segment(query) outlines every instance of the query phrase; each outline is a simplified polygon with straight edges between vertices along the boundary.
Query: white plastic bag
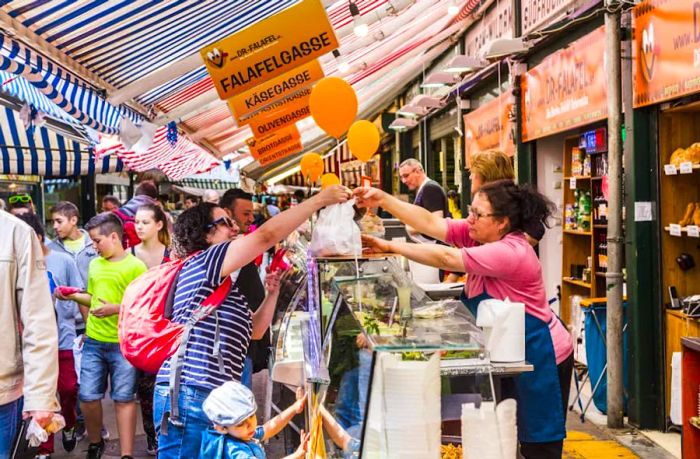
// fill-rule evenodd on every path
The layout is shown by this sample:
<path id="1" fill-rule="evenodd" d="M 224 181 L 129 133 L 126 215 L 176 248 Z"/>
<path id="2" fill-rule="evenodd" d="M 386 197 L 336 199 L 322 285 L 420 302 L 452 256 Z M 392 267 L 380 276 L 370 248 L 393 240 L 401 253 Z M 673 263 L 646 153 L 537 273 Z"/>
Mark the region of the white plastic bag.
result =
<path id="1" fill-rule="evenodd" d="M 309 250 L 313 256 L 332 256 L 336 255 L 361 256 L 362 246 L 360 229 L 353 219 L 354 215 L 354 199 L 344 203 L 331 205 L 321 210 L 318 218 L 313 228 L 313 232 Z"/>

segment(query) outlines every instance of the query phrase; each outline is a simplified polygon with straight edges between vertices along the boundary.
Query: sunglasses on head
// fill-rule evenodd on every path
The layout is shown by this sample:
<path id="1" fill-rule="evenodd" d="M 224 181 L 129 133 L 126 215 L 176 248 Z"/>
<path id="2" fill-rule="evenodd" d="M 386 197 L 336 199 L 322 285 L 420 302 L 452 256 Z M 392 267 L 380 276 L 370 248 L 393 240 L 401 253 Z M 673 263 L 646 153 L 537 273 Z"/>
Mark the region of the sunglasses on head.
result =
<path id="1" fill-rule="evenodd" d="M 32 202 L 32 199 L 30 195 L 26 194 L 20 194 L 22 195 L 18 195 L 10 196 L 8 200 L 9 204 L 22 203 L 27 203 Z"/>
<path id="2" fill-rule="evenodd" d="M 205 225 L 204 228 L 207 231 L 212 229 L 221 224 L 223 224 L 230 228 L 233 228 L 233 221 L 228 217 L 221 217 Z"/>

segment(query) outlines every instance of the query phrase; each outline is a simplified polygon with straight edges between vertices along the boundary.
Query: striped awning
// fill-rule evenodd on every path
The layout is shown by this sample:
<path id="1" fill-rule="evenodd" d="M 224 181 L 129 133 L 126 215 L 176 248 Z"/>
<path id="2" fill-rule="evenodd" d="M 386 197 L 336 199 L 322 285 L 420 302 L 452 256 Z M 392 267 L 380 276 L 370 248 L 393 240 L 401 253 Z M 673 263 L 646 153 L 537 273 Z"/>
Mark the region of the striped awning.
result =
<path id="1" fill-rule="evenodd" d="M 161 171 L 171 180 L 179 180 L 194 174 L 208 171 L 222 163 L 201 147 L 178 133 L 176 142 L 173 146 L 167 136 L 168 127 L 159 127 L 155 132 L 152 145 L 144 152 L 129 151 L 124 145 L 114 138 L 106 139 L 96 147 L 97 158 L 105 158 L 111 155 L 115 155 L 125 162 L 131 170 L 142 171 L 157 169 Z"/>
<path id="2" fill-rule="evenodd" d="M 85 144 L 63 136 L 45 127 L 37 128 L 32 135 L 26 131 L 17 112 L 10 108 L 0 106 L 0 151 L 2 155 L 0 165 L 0 174 L 37 175 L 48 177 L 69 177 L 114 172 L 119 172 L 125 169 L 124 164 L 117 158 L 106 158 L 96 161 L 92 150 Z"/>

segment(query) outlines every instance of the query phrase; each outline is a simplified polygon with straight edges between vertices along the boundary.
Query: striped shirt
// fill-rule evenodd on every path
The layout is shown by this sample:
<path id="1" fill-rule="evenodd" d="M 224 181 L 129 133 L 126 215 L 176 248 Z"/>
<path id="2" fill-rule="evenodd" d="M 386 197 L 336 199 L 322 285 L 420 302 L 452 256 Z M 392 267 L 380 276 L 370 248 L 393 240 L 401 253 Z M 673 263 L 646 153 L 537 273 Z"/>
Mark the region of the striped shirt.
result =
<path id="1" fill-rule="evenodd" d="M 240 379 L 252 331 L 252 316 L 246 300 L 234 285 L 228 296 L 215 312 L 198 322 L 193 328 L 187 343 L 181 376 L 181 383 L 207 389 L 213 389 L 228 381 Z M 174 301 L 172 320 L 177 323 L 185 323 L 195 309 L 200 308 L 202 303 L 222 282 L 220 274 L 223 263 L 230 241 L 211 247 L 189 260 L 182 269 L 177 282 Z M 157 377 L 157 383 L 169 383 L 171 357 L 163 363 Z M 220 354 L 223 362 L 223 369 L 214 348 L 217 319 L 219 327 Z"/>

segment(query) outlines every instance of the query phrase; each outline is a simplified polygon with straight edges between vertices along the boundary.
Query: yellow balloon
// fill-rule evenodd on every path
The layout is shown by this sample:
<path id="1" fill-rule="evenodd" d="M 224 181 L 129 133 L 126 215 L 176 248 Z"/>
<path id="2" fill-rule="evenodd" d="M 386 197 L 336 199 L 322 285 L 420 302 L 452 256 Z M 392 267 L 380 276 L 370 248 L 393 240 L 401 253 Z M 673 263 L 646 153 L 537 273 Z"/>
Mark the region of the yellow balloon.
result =
<path id="1" fill-rule="evenodd" d="M 323 189 L 329 186 L 336 185 L 340 185 L 340 180 L 338 176 L 336 174 L 332 173 L 326 173 L 321 176 L 321 188 Z"/>
<path id="2" fill-rule="evenodd" d="M 358 103 L 356 94 L 351 85 L 341 78 L 335 77 L 327 77 L 320 80 L 313 88 L 310 96 L 309 105 L 311 114 L 317 125 L 332 137 L 339 138 L 346 132 L 357 115 Z"/>
<path id="3" fill-rule="evenodd" d="M 324 171 L 324 164 L 320 154 L 313 152 L 308 152 L 302 156 L 300 163 L 301 172 L 305 179 L 307 179 L 314 183 L 320 178 Z"/>
<path id="4" fill-rule="evenodd" d="M 349 150 L 355 157 L 361 161 L 366 162 L 370 160 L 372 156 L 376 153 L 380 143 L 380 134 L 376 126 L 372 123 L 366 120 L 359 120 L 350 127 L 347 138 Z"/>

